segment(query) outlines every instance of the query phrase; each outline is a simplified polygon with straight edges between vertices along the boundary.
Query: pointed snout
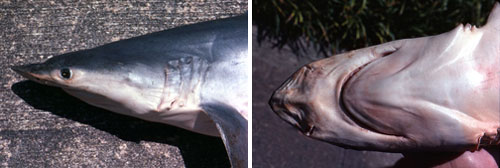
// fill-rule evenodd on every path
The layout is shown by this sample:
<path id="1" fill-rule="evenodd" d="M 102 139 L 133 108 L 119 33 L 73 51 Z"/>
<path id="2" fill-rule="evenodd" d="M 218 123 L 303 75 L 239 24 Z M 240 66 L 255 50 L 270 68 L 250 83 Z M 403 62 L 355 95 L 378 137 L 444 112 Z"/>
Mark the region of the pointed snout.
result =
<path id="1" fill-rule="evenodd" d="M 308 68 L 303 68 L 297 72 L 289 79 L 278 89 L 274 92 L 272 97 L 269 102 L 270 106 L 277 115 L 284 120 L 301 131 L 301 132 L 307 136 L 314 130 L 314 126 L 310 125 L 311 112 L 309 99 L 307 95 L 307 88 L 303 88 L 308 86 L 303 84 L 305 70 L 306 72 Z"/>
<path id="2" fill-rule="evenodd" d="M 13 70 L 17 73 L 23 76 L 24 77 L 29 78 L 29 76 L 32 76 L 32 70 L 33 65 L 31 64 L 27 65 L 12 66 L 11 69 Z"/>
<path id="3" fill-rule="evenodd" d="M 48 77 L 48 72 L 45 67 L 41 64 L 25 64 L 27 65 L 12 66 L 11 69 L 22 76 L 29 79 L 34 81 L 41 82 L 42 80 L 43 79 Z"/>

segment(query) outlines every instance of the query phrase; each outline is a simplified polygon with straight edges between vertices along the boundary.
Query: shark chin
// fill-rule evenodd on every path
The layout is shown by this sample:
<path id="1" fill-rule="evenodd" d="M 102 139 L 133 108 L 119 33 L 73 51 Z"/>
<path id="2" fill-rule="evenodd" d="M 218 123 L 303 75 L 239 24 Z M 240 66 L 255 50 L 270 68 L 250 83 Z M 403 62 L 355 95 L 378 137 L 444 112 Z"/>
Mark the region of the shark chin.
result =
<path id="1" fill-rule="evenodd" d="M 269 103 L 276 114 L 309 137 L 347 148 L 392 152 L 439 151 L 459 152 L 479 150 L 483 147 L 500 144 L 500 35 L 500 6 L 497 2 L 485 25 L 479 28 L 470 24 L 460 25 L 448 32 L 439 35 L 410 39 L 404 39 L 355 50 L 333 56 L 310 63 L 299 69 L 275 91 Z"/>

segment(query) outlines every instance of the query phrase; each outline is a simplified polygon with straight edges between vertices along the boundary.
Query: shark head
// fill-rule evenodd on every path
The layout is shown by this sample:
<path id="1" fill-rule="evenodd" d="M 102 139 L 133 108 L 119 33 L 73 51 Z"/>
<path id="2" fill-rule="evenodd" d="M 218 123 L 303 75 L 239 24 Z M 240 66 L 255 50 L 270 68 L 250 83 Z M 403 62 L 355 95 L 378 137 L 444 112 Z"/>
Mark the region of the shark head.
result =
<path id="1" fill-rule="evenodd" d="M 164 73 L 149 66 L 144 65 L 139 62 L 131 63 L 126 61 L 118 61 L 112 56 L 92 50 L 85 50 L 56 56 L 42 63 L 29 64 L 11 67 L 15 72 L 31 80 L 41 84 L 59 87 L 68 93 L 92 105 L 120 113 L 146 113 L 152 110 L 156 109 L 161 100 L 162 92 L 164 84 Z"/>
<path id="2" fill-rule="evenodd" d="M 123 48 L 127 48 L 127 41 L 105 45 L 97 48 L 69 53 L 53 57 L 42 63 L 31 64 L 11 67 L 19 74 L 38 83 L 62 88 L 65 92 L 91 105 L 122 114 L 137 117 L 145 120 L 169 124 L 206 135 L 219 136 L 218 131 L 210 118 L 202 112 L 199 106 L 199 97 L 202 74 L 207 68 L 207 62 L 201 59 L 193 57 L 177 58 L 163 60 L 159 57 L 139 55 L 135 53 L 124 52 Z"/>
<path id="3" fill-rule="evenodd" d="M 296 72 L 275 91 L 270 101 L 271 107 L 276 114 L 308 137 L 345 147 L 359 149 L 397 152 L 415 150 L 471 150 L 483 145 L 498 144 L 500 135 L 499 110 L 499 103 L 500 26 L 500 4 L 496 3 L 485 25 L 480 28 L 467 24 L 458 26 L 451 31 L 439 35 L 419 38 L 399 40 L 348 52 L 313 62 L 303 67 Z"/>

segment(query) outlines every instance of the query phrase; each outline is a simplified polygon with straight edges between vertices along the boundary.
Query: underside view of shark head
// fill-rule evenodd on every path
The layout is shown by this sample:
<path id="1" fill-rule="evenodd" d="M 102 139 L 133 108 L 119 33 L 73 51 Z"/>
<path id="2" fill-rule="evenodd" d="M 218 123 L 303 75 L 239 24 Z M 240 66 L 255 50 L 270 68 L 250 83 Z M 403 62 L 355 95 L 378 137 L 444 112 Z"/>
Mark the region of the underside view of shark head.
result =
<path id="1" fill-rule="evenodd" d="M 360 49 L 322 59 L 304 66 L 295 73 L 275 92 L 270 101 L 271 106 L 277 115 L 298 129 L 307 136 L 341 146 L 356 149 L 396 152 L 415 151 L 473 151 L 485 146 L 498 145 L 500 140 L 500 6 L 497 2 L 485 25 L 480 28 L 467 24 L 458 26 L 449 32 L 434 36 L 400 40 Z"/>

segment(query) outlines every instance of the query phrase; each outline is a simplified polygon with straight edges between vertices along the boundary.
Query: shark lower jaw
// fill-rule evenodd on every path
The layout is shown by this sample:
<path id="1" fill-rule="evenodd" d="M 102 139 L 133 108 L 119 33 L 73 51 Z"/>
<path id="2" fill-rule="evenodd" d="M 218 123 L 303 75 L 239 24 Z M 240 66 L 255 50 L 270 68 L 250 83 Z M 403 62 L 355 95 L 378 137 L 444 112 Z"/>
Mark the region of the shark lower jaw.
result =
<path id="1" fill-rule="evenodd" d="M 110 97 L 110 94 L 96 94 L 83 89 L 75 88 L 63 88 L 64 91 L 73 96 L 91 105 L 124 115 L 135 117 L 148 121 L 156 122 L 171 125 L 202 134 L 212 136 L 220 136 L 214 124 L 211 120 L 200 108 L 197 104 L 183 104 L 179 107 L 179 102 L 167 108 L 157 109 L 158 104 L 153 103 L 158 101 L 150 101 L 150 98 L 140 98 L 139 94 L 135 94 L 135 92 L 126 92 L 127 96 L 114 95 L 116 98 Z M 123 99 L 127 97 L 131 99 Z"/>

